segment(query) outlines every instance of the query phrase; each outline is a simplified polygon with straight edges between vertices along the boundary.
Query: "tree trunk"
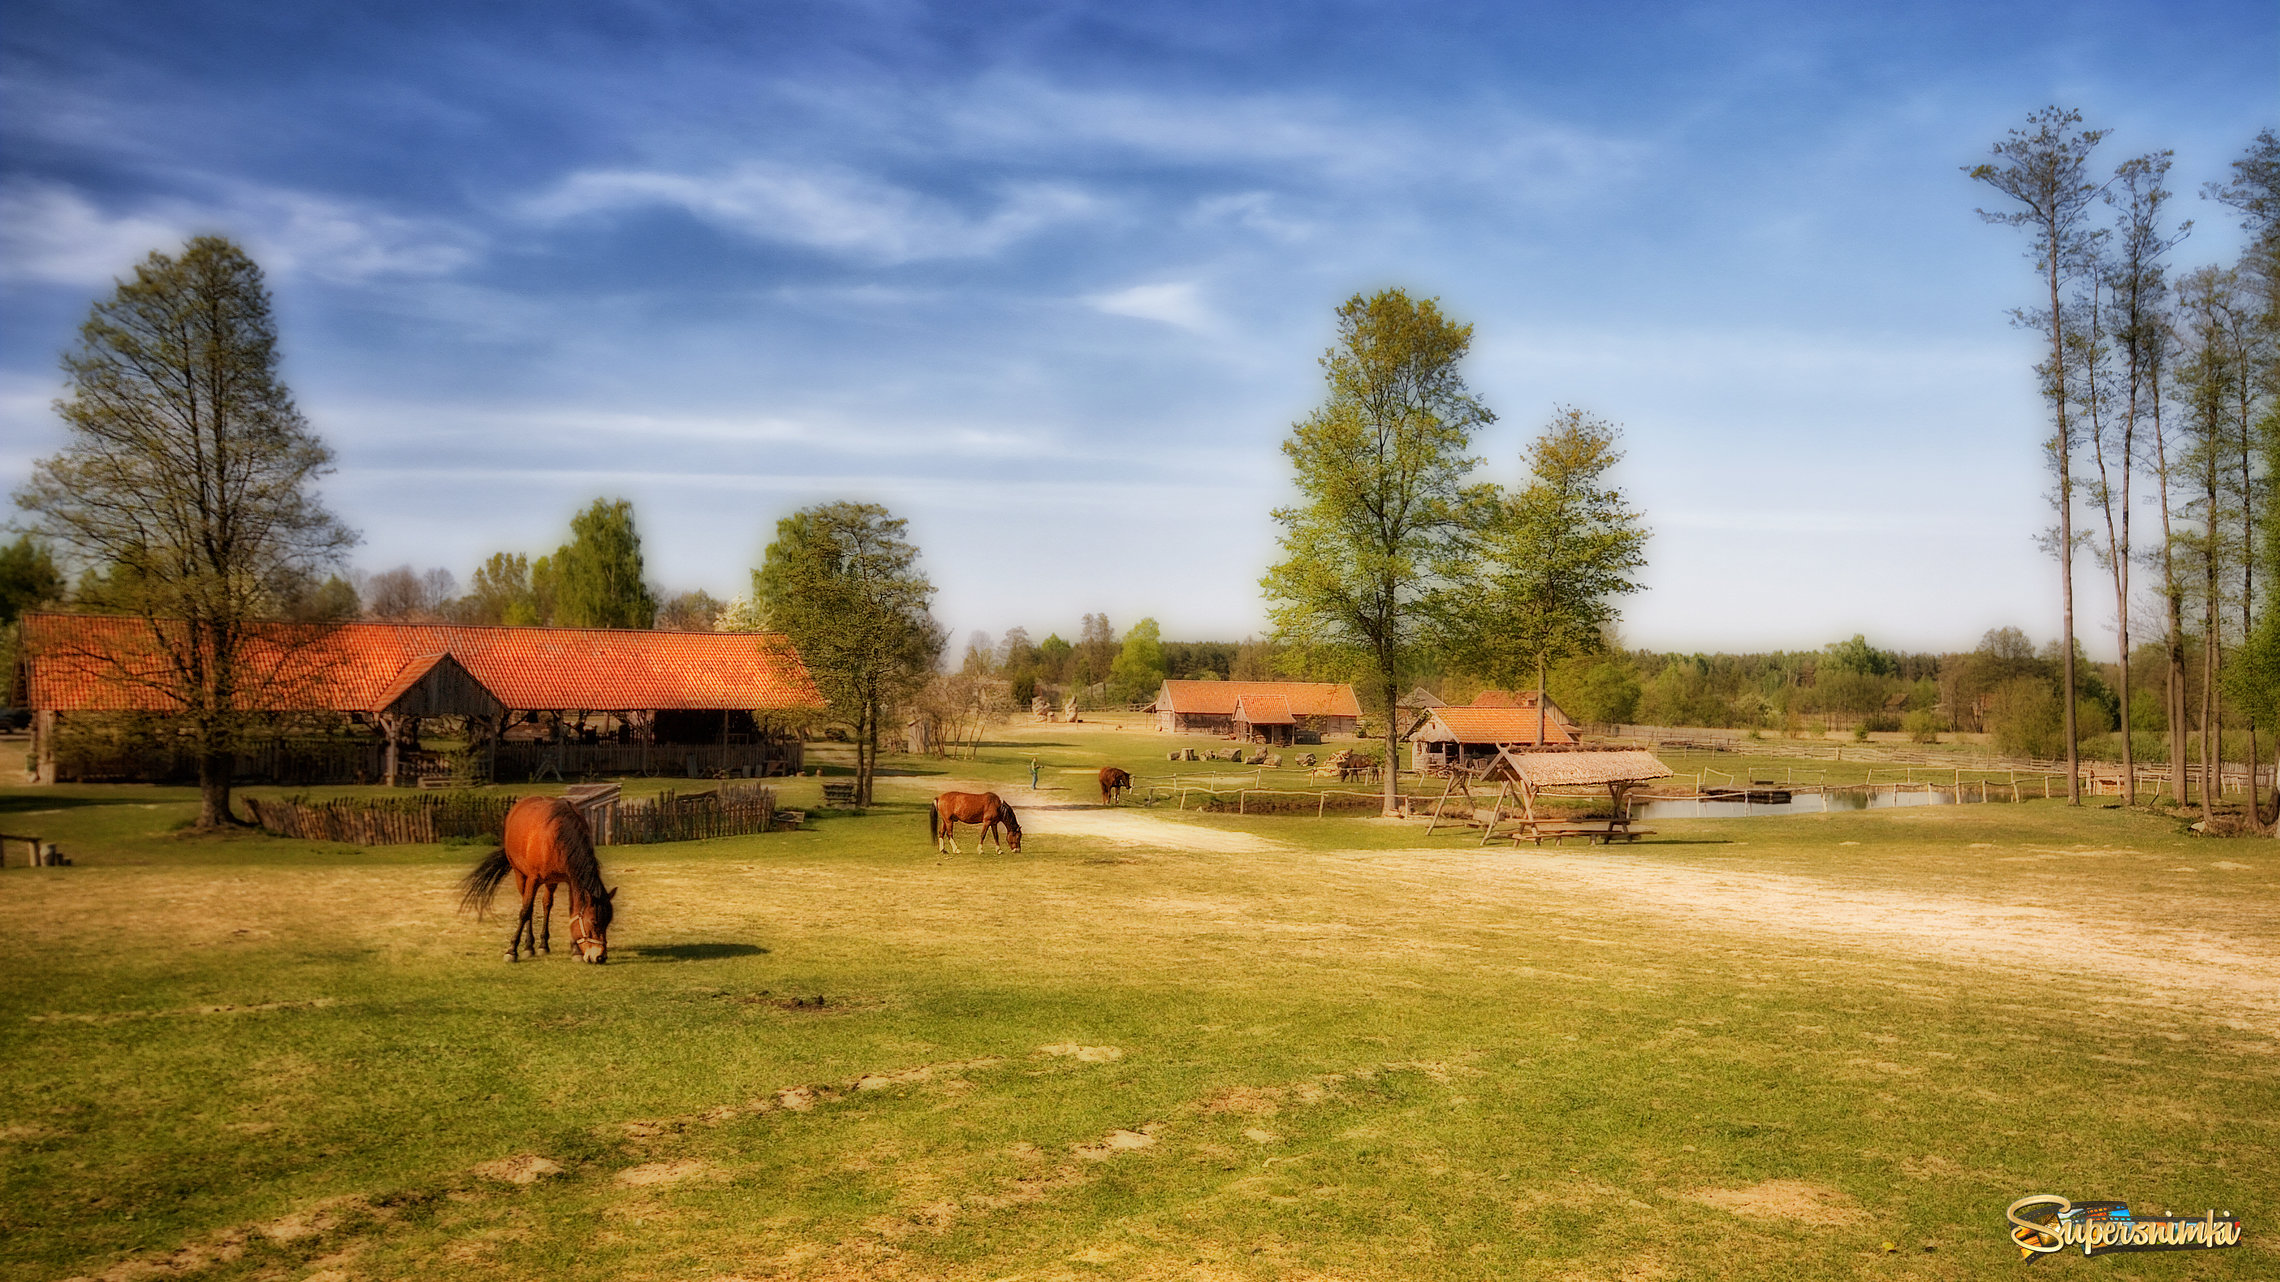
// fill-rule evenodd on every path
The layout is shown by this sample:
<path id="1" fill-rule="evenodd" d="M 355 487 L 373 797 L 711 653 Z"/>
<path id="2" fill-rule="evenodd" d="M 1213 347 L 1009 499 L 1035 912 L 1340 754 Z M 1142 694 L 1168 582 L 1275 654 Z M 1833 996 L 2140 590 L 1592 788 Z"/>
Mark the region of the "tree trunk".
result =
<path id="1" fill-rule="evenodd" d="M 196 825 L 199 830 L 211 830 L 230 826 L 236 822 L 231 810 L 231 780 L 234 769 L 234 754 L 226 748 L 201 752 L 199 759 L 200 808 Z"/>
<path id="2" fill-rule="evenodd" d="M 1396 754 L 1399 730 L 1397 722 L 1399 693 L 1391 662 L 1384 663 L 1385 726 L 1383 738 L 1385 750 L 1384 768 L 1382 774 L 1382 815 L 1393 816 L 1398 813 L 1397 798 L 1398 759 Z"/>
<path id="3" fill-rule="evenodd" d="M 2068 805 L 2077 807 L 2081 804 L 2074 648 L 2074 621 L 2071 512 L 2072 495 L 2070 473 L 2071 445 L 2066 406 L 2064 314 L 2061 308 L 2059 242 L 2054 236 L 2051 244 L 2048 272 L 2052 328 L 2054 385 L 2053 394 L 2057 428 L 2055 442 L 2058 471 L 2058 501 L 2060 522 L 2060 561 L 2062 569 L 2062 641 L 2063 723 L 2068 771 Z"/>
<path id="4" fill-rule="evenodd" d="M 1536 742 L 1539 747 L 1543 746 L 1546 739 L 1548 710 L 1546 704 L 1546 681 L 1545 662 L 1543 656 L 1539 655 L 1536 666 L 1536 696 L 1538 713 L 1536 731 Z"/>
<path id="5" fill-rule="evenodd" d="M 858 807 L 868 808 L 872 800 L 872 783 L 875 766 L 879 717 L 874 702 L 866 701 L 860 710 L 857 740 L 857 776 L 855 793 Z"/>
<path id="6" fill-rule="evenodd" d="M 2174 560 L 2175 541 L 2170 510 L 2170 478 L 2163 427 L 2160 375 L 2157 369 L 2152 378 L 2151 393 L 2162 528 L 2162 560 L 2163 590 L 2167 607 L 2166 655 L 2168 667 L 2166 691 L 2171 795 L 2176 806 L 2187 805 L 2188 769 L 2185 734 L 2187 705 L 2182 625 L 2183 595 Z"/>

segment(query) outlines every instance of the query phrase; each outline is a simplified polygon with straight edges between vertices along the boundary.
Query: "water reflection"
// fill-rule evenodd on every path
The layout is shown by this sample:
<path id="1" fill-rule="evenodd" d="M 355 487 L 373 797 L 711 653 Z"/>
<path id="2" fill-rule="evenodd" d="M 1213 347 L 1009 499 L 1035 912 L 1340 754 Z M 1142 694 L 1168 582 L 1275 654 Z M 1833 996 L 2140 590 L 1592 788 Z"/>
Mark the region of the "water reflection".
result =
<path id="1" fill-rule="evenodd" d="M 1740 817 L 1761 817 L 1971 803 L 1997 799 L 1986 796 L 1978 786 L 1967 784 L 1960 799 L 1956 787 L 1906 788 L 1863 787 L 1834 788 L 1821 792 L 1792 791 L 1786 803 L 1768 801 L 1714 800 L 1695 798 L 1640 801 L 1632 807 L 1633 820 Z"/>

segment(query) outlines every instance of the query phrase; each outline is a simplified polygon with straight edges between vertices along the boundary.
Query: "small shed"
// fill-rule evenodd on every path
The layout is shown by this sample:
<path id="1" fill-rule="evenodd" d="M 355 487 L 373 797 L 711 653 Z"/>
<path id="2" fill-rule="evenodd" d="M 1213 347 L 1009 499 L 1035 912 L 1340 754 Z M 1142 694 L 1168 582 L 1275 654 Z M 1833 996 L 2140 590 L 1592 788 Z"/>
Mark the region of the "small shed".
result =
<path id="1" fill-rule="evenodd" d="M 1238 697 L 1232 716 L 1233 729 L 1237 737 L 1247 741 L 1285 747 L 1292 746 L 1296 727 L 1296 719 L 1288 699 L 1282 696 L 1248 693 Z"/>
<path id="2" fill-rule="evenodd" d="M 1515 745 L 1570 747 L 1577 742 L 1572 730 L 1547 712 L 1539 728 L 1538 712 L 1533 708 L 1475 706 L 1430 708 L 1420 715 L 1407 736 L 1411 751 L 1411 769 L 1424 773 L 1444 773 L 1451 770 L 1480 768 L 1504 749 Z"/>

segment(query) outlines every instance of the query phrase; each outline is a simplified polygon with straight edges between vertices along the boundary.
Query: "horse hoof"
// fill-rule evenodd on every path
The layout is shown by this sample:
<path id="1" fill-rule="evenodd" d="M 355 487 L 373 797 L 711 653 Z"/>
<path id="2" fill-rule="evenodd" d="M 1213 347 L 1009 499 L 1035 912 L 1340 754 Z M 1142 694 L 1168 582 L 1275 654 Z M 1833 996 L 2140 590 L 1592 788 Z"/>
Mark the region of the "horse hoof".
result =
<path id="1" fill-rule="evenodd" d="M 504 958 L 505 962 L 512 965 L 518 961 L 518 957 L 516 953 L 512 952 L 508 952 Z"/>

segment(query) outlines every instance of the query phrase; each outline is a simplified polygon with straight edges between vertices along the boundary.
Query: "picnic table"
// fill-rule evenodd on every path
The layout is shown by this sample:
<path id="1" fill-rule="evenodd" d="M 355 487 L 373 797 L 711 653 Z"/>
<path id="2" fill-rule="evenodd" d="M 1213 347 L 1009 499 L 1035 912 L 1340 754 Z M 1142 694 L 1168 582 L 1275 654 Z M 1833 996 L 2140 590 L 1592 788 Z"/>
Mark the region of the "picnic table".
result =
<path id="1" fill-rule="evenodd" d="M 1569 837 L 1582 837 L 1589 843 L 1610 844 L 1617 841 L 1634 842 L 1644 837 L 1654 835 L 1654 830 L 1633 827 L 1624 819 L 1574 820 L 1546 818 L 1540 819 L 1522 817 L 1515 820 L 1516 826 L 1511 835 L 1515 846 L 1524 838 L 1540 846 L 1546 839 L 1561 843 Z"/>

